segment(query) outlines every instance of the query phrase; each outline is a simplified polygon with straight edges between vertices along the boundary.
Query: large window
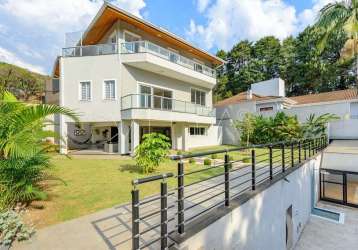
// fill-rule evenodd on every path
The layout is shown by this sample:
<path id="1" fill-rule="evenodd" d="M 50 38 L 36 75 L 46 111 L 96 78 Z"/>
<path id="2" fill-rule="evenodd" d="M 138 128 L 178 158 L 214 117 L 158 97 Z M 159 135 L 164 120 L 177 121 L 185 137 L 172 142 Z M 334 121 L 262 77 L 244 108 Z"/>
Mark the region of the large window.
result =
<path id="1" fill-rule="evenodd" d="M 84 82 L 80 82 L 80 100 L 84 101 L 88 101 L 91 100 L 91 82 L 89 81 L 82 81 Z"/>
<path id="2" fill-rule="evenodd" d="M 202 91 L 195 89 L 191 89 L 191 101 L 192 103 L 204 106 L 206 105 L 206 93 L 203 91 Z"/>
<path id="3" fill-rule="evenodd" d="M 116 98 L 116 81 L 114 80 L 105 80 L 104 83 L 104 99 L 107 100 L 115 100 Z"/>
<path id="4" fill-rule="evenodd" d="M 189 131 L 190 135 L 206 135 L 206 128 L 204 127 L 190 127 Z"/>
<path id="5" fill-rule="evenodd" d="M 141 85 L 139 86 L 140 98 L 140 107 L 149 108 L 162 109 L 167 110 L 171 110 L 172 108 L 172 102 L 173 102 L 172 98 L 173 96 L 172 91 L 155 87 L 145 85 Z"/>

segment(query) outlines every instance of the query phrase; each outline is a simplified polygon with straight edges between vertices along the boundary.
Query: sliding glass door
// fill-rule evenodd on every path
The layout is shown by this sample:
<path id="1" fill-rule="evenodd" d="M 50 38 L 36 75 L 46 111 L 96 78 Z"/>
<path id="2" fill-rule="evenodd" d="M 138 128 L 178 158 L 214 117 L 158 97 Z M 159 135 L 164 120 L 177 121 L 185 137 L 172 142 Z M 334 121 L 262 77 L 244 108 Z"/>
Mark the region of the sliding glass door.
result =
<path id="1" fill-rule="evenodd" d="M 320 169 L 320 194 L 321 200 L 331 201 L 332 202 L 351 206 L 358 207 L 358 173 L 354 172 L 334 170 L 330 169 Z"/>
<path id="2" fill-rule="evenodd" d="M 172 91 L 167 90 L 155 87 L 153 87 L 145 85 L 140 85 L 139 88 L 140 95 L 139 101 L 141 109 L 142 108 L 151 108 L 165 110 L 172 110 L 173 105 L 173 101 L 172 96 L 173 96 Z"/>

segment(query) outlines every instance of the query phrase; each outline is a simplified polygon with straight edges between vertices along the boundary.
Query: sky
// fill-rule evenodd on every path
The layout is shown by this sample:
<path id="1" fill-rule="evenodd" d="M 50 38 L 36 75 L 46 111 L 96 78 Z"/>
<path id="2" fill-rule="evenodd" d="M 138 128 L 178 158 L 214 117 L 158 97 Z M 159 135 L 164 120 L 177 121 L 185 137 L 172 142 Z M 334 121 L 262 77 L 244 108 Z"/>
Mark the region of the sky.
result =
<path id="1" fill-rule="evenodd" d="M 295 36 L 308 25 L 312 24 L 316 20 L 317 14 L 322 7 L 333 0 L 110 0 L 111 3 L 172 32 L 201 48 L 213 53 L 220 49 L 229 50 L 237 42 L 244 39 L 255 41 L 264 36 L 271 35 L 283 39 L 291 35 Z M 61 54 L 61 50 L 66 44 L 65 33 L 82 31 L 86 28 L 101 6 L 104 0 L 0 0 L 0 61 L 11 63 L 40 73 L 51 75 L 55 57 Z"/>

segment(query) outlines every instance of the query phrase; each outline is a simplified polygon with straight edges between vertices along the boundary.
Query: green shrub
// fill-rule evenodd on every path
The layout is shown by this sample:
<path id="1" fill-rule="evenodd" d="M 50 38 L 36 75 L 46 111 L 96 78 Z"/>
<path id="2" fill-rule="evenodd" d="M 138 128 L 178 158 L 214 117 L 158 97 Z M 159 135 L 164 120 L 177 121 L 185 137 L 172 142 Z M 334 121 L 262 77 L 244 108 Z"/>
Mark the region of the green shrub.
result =
<path id="1" fill-rule="evenodd" d="M 192 164 L 196 163 L 195 159 L 193 158 L 189 158 L 189 163 Z"/>
<path id="2" fill-rule="evenodd" d="M 204 158 L 204 165 L 209 166 L 211 165 L 211 159 L 206 158 L 205 160 Z"/>
<path id="3" fill-rule="evenodd" d="M 231 155 L 229 155 L 229 161 L 234 161 L 234 157 Z"/>
<path id="4" fill-rule="evenodd" d="M 183 151 L 179 150 L 175 153 L 178 155 L 183 155 Z"/>
<path id="5" fill-rule="evenodd" d="M 11 158 L 0 161 L 0 211 L 9 208 L 13 207 L 18 203 L 26 204 L 27 205 L 34 200 L 42 200 L 47 198 L 46 194 L 42 189 L 40 183 L 50 177 L 45 171 L 50 167 L 50 159 L 44 151 L 38 151 L 29 157 L 15 158 Z"/>
<path id="6" fill-rule="evenodd" d="M 0 214 L 0 247 L 3 246 L 9 246 L 13 243 L 12 242 L 16 240 L 21 241 L 29 239 L 33 234 L 34 233 L 34 229 L 29 227 L 24 224 L 19 214 L 14 211 L 10 210 Z"/>
<path id="7" fill-rule="evenodd" d="M 218 155 L 216 154 L 212 154 L 211 157 L 211 159 L 218 159 Z"/>
<path id="8" fill-rule="evenodd" d="M 250 163 L 251 162 L 251 158 L 247 157 L 245 159 L 244 157 L 242 161 L 245 163 Z"/>
<path id="9" fill-rule="evenodd" d="M 135 152 L 135 157 L 137 165 L 143 173 L 147 173 L 152 172 L 158 167 L 161 162 L 165 160 L 169 152 L 170 147 L 169 138 L 162 134 L 158 133 L 152 133 L 143 135 L 143 140 L 141 144 L 136 147 Z"/>

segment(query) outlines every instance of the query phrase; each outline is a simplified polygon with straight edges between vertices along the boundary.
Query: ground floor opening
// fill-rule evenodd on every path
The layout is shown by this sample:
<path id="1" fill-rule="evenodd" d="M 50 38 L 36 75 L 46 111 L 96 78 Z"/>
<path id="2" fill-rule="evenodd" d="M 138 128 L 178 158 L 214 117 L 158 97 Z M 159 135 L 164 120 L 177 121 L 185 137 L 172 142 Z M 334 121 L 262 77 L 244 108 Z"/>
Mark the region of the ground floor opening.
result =
<path id="1" fill-rule="evenodd" d="M 73 123 L 65 123 L 65 129 L 61 129 L 61 134 L 65 141 L 61 147 L 62 154 L 69 150 L 76 153 L 85 154 L 133 154 L 134 150 L 142 142 L 143 135 L 154 132 L 163 134 L 169 138 L 172 149 L 185 151 L 191 148 L 207 146 L 221 145 L 221 133 L 220 127 L 210 124 L 203 124 L 184 122 L 171 122 L 159 121 L 137 120 L 124 120 L 116 122 L 83 122 L 80 126 Z"/>

